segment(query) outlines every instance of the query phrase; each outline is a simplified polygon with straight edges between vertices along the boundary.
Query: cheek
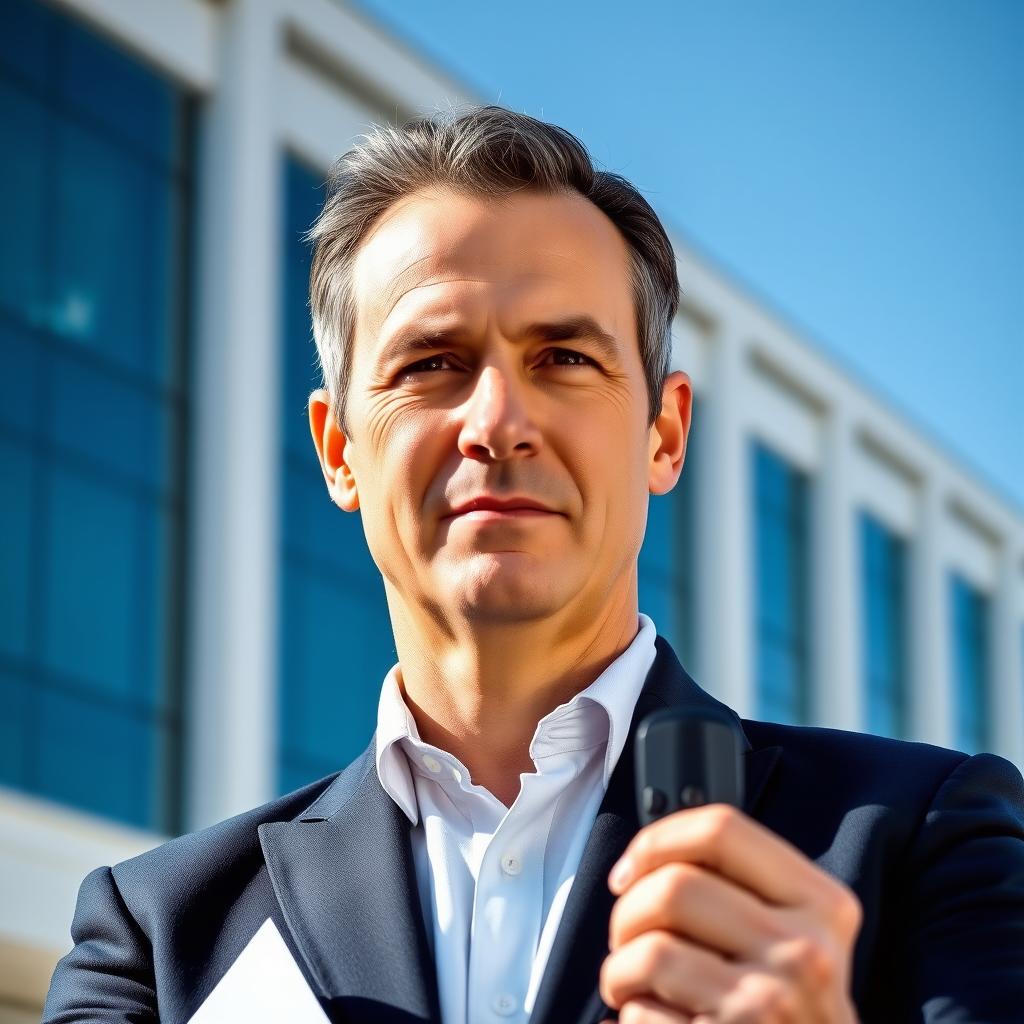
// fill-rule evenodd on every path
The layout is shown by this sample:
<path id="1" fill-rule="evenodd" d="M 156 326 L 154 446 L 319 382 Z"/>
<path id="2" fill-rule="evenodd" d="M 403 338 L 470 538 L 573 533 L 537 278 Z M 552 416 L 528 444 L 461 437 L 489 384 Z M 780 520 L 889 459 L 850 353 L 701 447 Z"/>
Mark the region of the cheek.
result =
<path id="1" fill-rule="evenodd" d="M 397 403 L 379 411 L 379 415 L 367 421 L 367 438 L 372 453 L 365 474 L 375 515 L 381 520 L 381 529 L 404 533 L 409 528 L 416 529 L 422 515 L 424 500 L 441 468 L 446 441 L 443 420 L 436 415 L 414 414 L 411 410 L 396 408 Z"/>

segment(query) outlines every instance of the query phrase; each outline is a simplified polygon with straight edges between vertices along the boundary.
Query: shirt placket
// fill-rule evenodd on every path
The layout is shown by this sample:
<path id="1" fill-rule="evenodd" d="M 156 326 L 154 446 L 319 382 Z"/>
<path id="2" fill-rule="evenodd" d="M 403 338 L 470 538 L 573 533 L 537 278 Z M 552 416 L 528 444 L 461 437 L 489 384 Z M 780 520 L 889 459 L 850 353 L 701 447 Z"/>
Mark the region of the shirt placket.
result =
<path id="1" fill-rule="evenodd" d="M 485 851 L 479 867 L 472 914 L 467 995 L 468 1021 L 477 1024 L 526 1021 L 529 1015 L 525 1007 L 534 957 L 543 925 L 545 852 L 557 797 L 567 782 L 564 771 L 525 776 L 520 796 L 499 825 Z"/>

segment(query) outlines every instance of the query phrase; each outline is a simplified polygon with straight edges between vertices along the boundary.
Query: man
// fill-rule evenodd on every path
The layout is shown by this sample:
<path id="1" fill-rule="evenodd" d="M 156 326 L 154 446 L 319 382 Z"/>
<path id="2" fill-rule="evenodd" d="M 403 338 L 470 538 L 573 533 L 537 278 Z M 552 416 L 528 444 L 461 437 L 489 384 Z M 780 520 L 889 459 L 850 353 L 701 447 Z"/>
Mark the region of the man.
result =
<path id="1" fill-rule="evenodd" d="M 369 548 L 383 577 L 399 660 L 383 682 L 375 740 L 346 770 L 248 813 L 85 878 L 72 930 L 76 945 L 55 969 L 45 1021 L 188 1021 L 266 920 L 273 921 L 323 1007 L 334 1021 L 597 1023 L 615 1010 L 626 1024 L 780 1021 L 1019 1021 L 1024 1018 L 1024 790 L 1019 772 L 1003 759 L 826 730 L 741 721 L 747 794 L 743 810 L 714 805 L 678 812 L 640 831 L 632 793 L 635 725 L 655 708 L 721 706 L 693 682 L 637 604 L 637 563 L 650 495 L 670 491 L 683 467 L 693 394 L 686 374 L 667 371 L 678 285 L 671 245 L 651 208 L 623 178 L 595 171 L 582 145 L 563 130 L 494 106 L 376 131 L 340 162 L 316 227 L 310 300 L 325 386 L 309 397 L 310 425 L 331 499 L 345 511 L 360 510 Z M 367 686 L 346 676 L 344 649 L 337 651 L 337 686 Z"/>

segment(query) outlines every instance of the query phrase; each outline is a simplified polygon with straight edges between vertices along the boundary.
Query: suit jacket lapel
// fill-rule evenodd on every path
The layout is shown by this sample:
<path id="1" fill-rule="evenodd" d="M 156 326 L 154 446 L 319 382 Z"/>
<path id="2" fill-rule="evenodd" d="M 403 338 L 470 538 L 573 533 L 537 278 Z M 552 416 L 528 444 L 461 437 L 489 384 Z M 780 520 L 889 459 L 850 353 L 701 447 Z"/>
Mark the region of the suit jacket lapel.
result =
<path id="1" fill-rule="evenodd" d="M 656 639 L 657 654 L 634 710 L 629 735 L 596 818 L 568 898 L 530 1020 L 532 1024 L 594 1024 L 610 1013 L 597 992 L 600 967 L 608 952 L 608 923 L 615 898 L 607 887 L 607 875 L 640 827 L 635 805 L 634 737 L 637 726 L 647 714 L 665 707 L 680 705 L 725 708 L 735 719 L 745 746 L 745 812 L 751 813 L 775 764 L 780 748 L 752 749 L 737 715 L 699 687 L 683 669 L 668 643 L 660 636 Z"/>
<path id="2" fill-rule="evenodd" d="M 380 785 L 371 747 L 344 771 L 303 815 L 294 821 L 263 824 L 258 831 L 273 887 L 294 940 L 333 1020 L 352 1022 L 403 1024 L 440 1020 L 436 978 L 419 898 L 409 836 L 410 822 Z"/>

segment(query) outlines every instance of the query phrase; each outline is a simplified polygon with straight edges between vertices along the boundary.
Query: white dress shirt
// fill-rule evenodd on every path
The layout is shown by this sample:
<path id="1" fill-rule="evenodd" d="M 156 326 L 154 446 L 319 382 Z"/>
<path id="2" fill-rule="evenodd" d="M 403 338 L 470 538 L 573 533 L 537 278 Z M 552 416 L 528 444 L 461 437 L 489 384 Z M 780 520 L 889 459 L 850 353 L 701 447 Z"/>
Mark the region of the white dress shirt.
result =
<path id="1" fill-rule="evenodd" d="M 623 749 L 638 695 L 655 657 L 655 625 L 641 613 L 637 635 L 628 648 L 587 687 L 539 721 L 529 751 L 537 771 L 520 775 L 521 790 L 509 809 L 484 787 L 473 784 L 464 765 L 450 753 L 421 741 L 414 719 L 403 699 L 395 665 L 386 676 L 380 697 L 376 738 L 376 766 L 382 786 L 412 821 L 412 844 L 419 893 L 434 951 L 443 1024 L 524 1024 L 532 1010 L 547 959 L 586 842 L 611 775 Z"/>

